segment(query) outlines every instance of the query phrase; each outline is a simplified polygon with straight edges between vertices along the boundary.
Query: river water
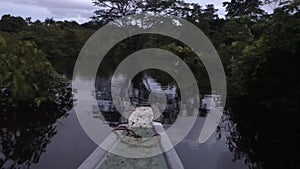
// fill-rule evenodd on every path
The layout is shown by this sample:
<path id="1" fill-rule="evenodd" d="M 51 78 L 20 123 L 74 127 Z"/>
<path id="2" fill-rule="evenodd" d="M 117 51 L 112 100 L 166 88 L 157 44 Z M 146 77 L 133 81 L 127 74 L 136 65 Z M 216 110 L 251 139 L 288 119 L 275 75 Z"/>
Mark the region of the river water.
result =
<path id="1" fill-rule="evenodd" d="M 45 113 L 38 114 L 24 113 L 12 113 L 8 116 L 2 115 L 0 121 L 1 126 L 0 141 L 0 169 L 17 168 L 46 169 L 70 169 L 77 168 L 93 151 L 97 146 L 88 136 L 82 128 L 77 118 L 75 110 L 72 107 L 68 112 L 61 114 L 58 113 L 54 118 L 53 114 Z M 250 136 L 252 132 L 250 124 L 243 123 L 239 124 L 233 121 L 228 111 L 224 112 L 222 119 L 215 132 L 205 143 L 201 144 L 197 141 L 207 115 L 208 111 L 200 109 L 195 123 L 192 129 L 188 134 L 179 144 L 174 147 L 176 151 L 186 169 L 232 169 L 261 168 L 260 162 L 271 162 L 266 160 L 262 161 L 260 157 L 256 159 L 251 157 L 252 154 L 261 155 L 259 151 L 265 147 L 255 148 L 251 143 L 258 145 L 255 141 L 258 138 Z M 150 91 L 154 91 L 159 90 L 165 93 L 167 104 L 162 114 L 158 120 L 163 123 L 165 128 L 170 127 L 176 120 L 179 111 L 180 93 L 175 82 L 167 75 L 161 75 L 158 77 L 150 73 L 142 73 L 132 81 L 132 86 L 128 91 L 130 96 L 131 104 L 147 104 Z M 114 126 L 121 122 L 125 121 L 117 112 L 112 102 L 110 86 L 112 80 L 111 76 L 102 76 L 96 78 L 96 89 L 95 93 L 87 93 L 94 96 L 98 101 L 98 106 L 109 125 Z M 248 140 L 242 140 L 247 137 L 240 134 L 237 130 L 241 125 L 248 130 L 249 135 Z M 90 83 L 92 79 L 84 78 L 79 75 L 75 78 L 81 79 L 82 83 Z M 205 94 L 203 91 L 201 97 Z M 243 145 L 244 142 L 249 144 Z"/>
<path id="2" fill-rule="evenodd" d="M 14 117 L 14 121 L 7 122 L 7 119 L 2 119 L 1 124 L 8 123 L 11 125 L 1 125 L 1 138 L 0 147 L 2 152 L 0 152 L 1 168 L 21 168 L 44 169 L 62 168 L 67 169 L 77 168 L 93 151 L 97 146 L 87 135 L 83 130 L 77 118 L 74 107 L 61 117 L 59 116 L 55 119 L 49 119 L 48 115 L 41 116 L 31 115 L 22 115 L 20 112 L 15 115 L 19 117 Z M 227 137 L 229 137 L 229 131 L 224 130 L 227 122 L 225 114 L 219 128 L 209 140 L 202 144 L 198 143 L 198 138 L 203 124 L 205 120 L 205 110 L 201 110 L 195 124 L 191 131 L 175 148 L 184 166 L 189 169 L 210 168 L 231 168 L 248 168 L 242 160 L 234 160 L 234 153 L 228 150 Z M 167 103 L 166 108 L 159 120 L 167 127 L 171 126 L 176 119 L 179 110 L 180 92 L 177 88 L 176 83 L 169 81 L 161 82 L 161 77 L 157 79 L 144 73 L 134 78 L 132 88 L 128 90 L 132 104 L 144 104 L 148 101 L 149 91 L 154 91 L 159 90 L 165 93 L 167 98 Z M 109 88 L 112 77 L 98 77 L 96 81 L 96 93 L 89 93 L 96 97 L 98 101 L 99 107 L 106 121 L 112 126 L 116 125 L 121 119 L 114 107 L 110 96 L 111 92 Z M 77 78 L 81 79 L 83 83 L 89 83 L 89 79 L 78 76 Z"/>

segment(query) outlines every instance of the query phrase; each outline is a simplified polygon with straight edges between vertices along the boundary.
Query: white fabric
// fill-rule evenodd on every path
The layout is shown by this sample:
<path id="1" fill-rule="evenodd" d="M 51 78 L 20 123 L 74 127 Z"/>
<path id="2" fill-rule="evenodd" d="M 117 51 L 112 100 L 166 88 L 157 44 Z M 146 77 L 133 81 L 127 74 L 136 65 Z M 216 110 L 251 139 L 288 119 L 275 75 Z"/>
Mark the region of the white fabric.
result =
<path id="1" fill-rule="evenodd" d="M 137 107 L 130 115 L 128 119 L 129 123 L 129 127 L 134 127 L 151 128 L 152 126 L 152 122 L 154 118 L 154 114 L 152 108 L 150 107 Z"/>

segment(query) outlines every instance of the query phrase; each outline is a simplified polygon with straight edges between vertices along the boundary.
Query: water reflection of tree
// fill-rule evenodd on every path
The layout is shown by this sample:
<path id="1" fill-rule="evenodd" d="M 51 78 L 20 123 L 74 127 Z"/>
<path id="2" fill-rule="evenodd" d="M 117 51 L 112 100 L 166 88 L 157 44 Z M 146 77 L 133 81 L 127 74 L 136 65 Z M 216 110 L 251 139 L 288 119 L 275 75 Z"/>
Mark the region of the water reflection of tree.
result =
<path id="1" fill-rule="evenodd" d="M 135 106 L 140 105 L 149 105 L 149 95 L 152 90 L 150 86 L 153 85 L 147 80 L 152 79 L 159 85 L 158 87 L 163 91 L 169 90 L 173 88 L 177 88 L 174 80 L 171 76 L 166 73 L 156 70 L 146 70 L 148 71 L 143 71 L 139 73 L 131 80 L 131 84 L 128 90 L 120 87 L 120 90 L 126 90 L 128 91 L 131 104 Z M 112 92 L 110 87 L 111 83 L 111 77 L 103 76 L 98 76 L 96 82 L 96 88 L 98 93 L 101 93 L 96 96 L 98 103 L 99 108 L 106 121 L 108 121 L 110 125 L 115 125 L 116 122 L 122 122 L 120 114 L 116 110 L 113 104 L 111 96 L 111 92 Z M 165 109 L 162 113 L 162 117 L 159 119 L 163 122 L 172 124 L 176 119 L 178 115 L 180 109 L 179 105 L 180 103 L 180 95 L 179 90 L 175 90 L 175 92 L 173 95 L 169 93 L 165 93 L 167 100 L 167 104 Z M 124 93 L 124 91 L 120 92 Z"/>
<path id="2" fill-rule="evenodd" d="M 44 110 L 22 110 L 24 111 L 16 110 L 8 110 L 0 113 L 0 168 L 6 169 L 19 168 L 29 168 L 33 164 L 38 162 L 40 157 L 46 150 L 47 145 L 51 142 L 52 137 L 57 134 L 56 125 L 56 120 L 67 115 L 66 113 L 71 106 L 72 103 L 69 98 L 62 104 L 58 105 L 54 105 L 50 108 L 46 106 L 42 109 L 48 109 L 48 111 Z"/>
<path id="3" fill-rule="evenodd" d="M 244 159 L 245 163 L 248 164 L 249 168 L 258 169 L 263 168 L 265 169 L 300 168 L 299 160 L 300 158 L 300 141 L 299 128 L 297 121 L 296 114 L 280 108 L 271 110 L 264 106 L 258 104 L 258 101 L 251 101 L 251 99 L 244 98 L 237 101 L 230 101 L 230 116 L 231 124 L 229 128 L 230 134 L 228 138 L 228 143 L 230 151 L 234 152 L 234 160 L 239 159 Z"/>

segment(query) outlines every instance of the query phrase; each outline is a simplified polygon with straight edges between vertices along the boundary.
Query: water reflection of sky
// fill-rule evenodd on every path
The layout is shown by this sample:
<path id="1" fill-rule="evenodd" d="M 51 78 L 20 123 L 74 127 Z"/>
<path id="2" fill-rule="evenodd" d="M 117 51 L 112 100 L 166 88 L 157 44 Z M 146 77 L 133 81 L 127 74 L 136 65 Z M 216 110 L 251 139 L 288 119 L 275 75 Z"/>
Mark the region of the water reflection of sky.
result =
<path id="1" fill-rule="evenodd" d="M 41 157 L 39 162 L 30 168 L 36 169 L 43 168 L 43 169 L 62 168 L 66 169 L 77 168 L 88 156 L 96 147 L 96 144 L 92 142 L 86 134 L 85 134 L 78 121 L 74 110 L 71 110 L 68 117 L 57 122 L 57 129 L 58 133 L 52 139 L 50 144 L 48 145 L 47 150 Z M 236 169 L 241 169 L 248 168 L 242 160 L 233 161 L 234 154 L 229 151 L 226 139 L 229 135 L 229 132 L 225 130 L 221 132 L 221 136 L 219 138 L 220 132 L 215 132 L 213 136 L 203 144 L 198 143 L 199 135 L 205 120 L 205 117 L 198 117 L 194 126 L 191 131 L 175 148 L 186 169 L 221 169 L 225 168 Z M 166 87 L 159 84 L 155 78 L 147 78 L 147 82 L 152 90 L 159 90 Z M 81 79 L 84 84 L 85 80 L 89 84 L 89 79 Z M 175 87 L 168 89 L 175 92 Z M 220 123 L 226 125 L 226 120 Z M 167 129 L 171 124 L 165 124 Z M 94 94 L 87 91 L 86 91 L 86 94 Z"/>
<path id="2" fill-rule="evenodd" d="M 215 133 L 203 144 L 198 144 L 198 138 L 206 117 L 198 117 L 194 126 L 190 132 L 185 138 L 185 139 L 178 144 L 175 148 L 179 156 L 182 161 L 185 168 L 190 169 L 244 169 L 248 168 L 242 160 L 232 161 L 234 154 L 228 150 L 228 146 L 226 142 L 226 138 L 230 134 L 226 131 L 222 131 L 221 138 L 217 138 L 219 133 Z"/>

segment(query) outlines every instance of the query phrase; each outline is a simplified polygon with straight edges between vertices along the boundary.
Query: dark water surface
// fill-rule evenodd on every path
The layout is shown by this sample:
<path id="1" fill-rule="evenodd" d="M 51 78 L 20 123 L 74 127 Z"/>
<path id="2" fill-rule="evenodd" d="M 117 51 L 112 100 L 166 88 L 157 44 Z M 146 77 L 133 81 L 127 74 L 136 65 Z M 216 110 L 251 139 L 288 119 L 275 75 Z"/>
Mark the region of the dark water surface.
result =
<path id="1" fill-rule="evenodd" d="M 10 115 L 5 114 L 0 117 L 0 169 L 19 168 L 44 169 L 70 169 L 77 168 L 90 154 L 97 146 L 86 134 L 81 127 L 75 113 L 74 109 L 64 113 L 42 112 L 38 113 L 10 112 Z M 270 155 L 264 152 L 264 145 L 274 144 L 280 146 L 280 143 L 276 143 L 276 138 L 264 133 L 269 133 L 263 129 L 257 130 L 250 128 L 256 125 L 255 121 L 237 123 L 232 120 L 236 118 L 231 117 L 230 113 L 225 112 L 219 125 L 215 133 L 211 136 L 209 140 L 202 144 L 198 143 L 198 138 L 205 119 L 208 112 L 204 110 L 200 110 L 195 125 L 191 131 L 175 148 L 183 164 L 186 169 L 231 169 L 262 168 L 267 165 L 269 166 L 264 168 L 281 168 L 282 163 L 271 165 L 273 163 L 272 158 L 263 158 L 259 155 Z M 166 94 L 167 100 L 167 106 L 159 120 L 168 128 L 176 119 L 179 111 L 180 93 L 172 79 L 166 75 L 160 74 L 160 78 L 150 73 L 142 73 L 132 81 L 132 85 L 129 90 L 129 94 L 131 98 L 131 104 L 135 104 L 148 103 L 149 91 L 160 90 Z M 124 121 L 116 111 L 112 103 L 111 98 L 110 84 L 111 80 L 111 76 L 98 77 L 96 81 L 96 93 L 89 93 L 98 99 L 98 105 L 106 121 L 112 126 Z M 291 158 L 297 158 L 298 148 L 298 143 L 293 143 L 296 149 L 294 153 L 289 150 L 285 151 Z M 88 83 L 89 79 L 78 76 L 84 83 Z M 265 147 L 271 149 L 273 145 Z M 231 102 L 229 107 L 235 105 Z M 291 164 L 293 167 L 298 165 Z"/>
<path id="2" fill-rule="evenodd" d="M 62 168 L 67 169 L 77 168 L 97 146 L 85 133 L 81 127 L 75 113 L 74 109 L 72 109 L 61 116 L 50 119 L 48 115 L 35 116 L 34 112 L 32 116 L 16 113 L 16 117 L 17 121 L 6 122 L 5 118 L 2 118 L 1 124 L 10 123 L 9 126 L 1 125 L 1 152 L 0 157 L 2 161 L 1 168 L 21 168 L 44 169 Z M 182 161 L 185 167 L 190 169 L 197 168 L 224 168 L 225 165 L 228 168 L 247 168 L 242 161 L 232 162 L 233 155 L 228 149 L 226 142 L 226 136 L 229 133 L 224 133 L 220 139 L 216 137 L 217 133 L 213 136 L 204 144 L 198 144 L 199 133 L 206 117 L 199 117 L 192 131 L 181 143 L 176 146 L 176 150 Z M 168 103 L 161 120 L 166 126 L 171 125 L 175 121 L 179 107 L 178 102 L 179 92 L 176 87 L 175 83 L 167 82 L 163 84 L 159 83 L 158 80 L 147 75 L 141 80 L 137 79 L 130 91 L 133 104 L 147 102 L 147 98 L 150 90 L 156 90 L 160 89 L 167 93 Z M 111 78 L 106 77 L 102 77 L 96 81 L 97 91 L 95 95 L 99 102 L 99 107 L 107 121 L 111 122 L 110 125 L 116 125 L 120 120 L 120 115 L 116 113 L 111 101 L 110 92 L 108 86 Z M 87 79 L 83 79 L 83 83 L 90 81 Z M 23 123 L 23 125 L 16 124 L 13 122 Z M 144 85 L 146 80 L 149 86 Z M 140 89 L 138 92 L 136 88 Z"/>

